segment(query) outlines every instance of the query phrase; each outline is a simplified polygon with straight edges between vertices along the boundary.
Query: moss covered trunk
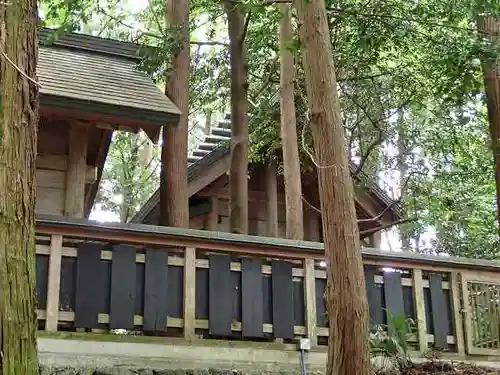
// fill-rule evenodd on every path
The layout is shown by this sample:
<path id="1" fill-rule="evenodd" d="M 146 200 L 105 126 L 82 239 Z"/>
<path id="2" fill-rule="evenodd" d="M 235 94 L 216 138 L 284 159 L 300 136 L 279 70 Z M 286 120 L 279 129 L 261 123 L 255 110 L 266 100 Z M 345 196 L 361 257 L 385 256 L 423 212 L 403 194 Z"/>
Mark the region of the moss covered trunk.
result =
<path id="1" fill-rule="evenodd" d="M 0 375 L 30 375 L 38 373 L 36 342 L 35 288 L 35 223 L 34 219 L 35 199 L 35 171 L 36 137 L 38 118 L 38 89 L 30 79 L 35 79 L 38 42 L 38 33 L 37 29 L 38 13 L 36 0 L 16 0 L 0 4 L 0 207 Z"/>
<path id="2" fill-rule="evenodd" d="M 368 308 L 362 260 L 354 201 L 353 187 L 348 167 L 347 146 L 345 141 L 330 40 L 324 0 L 295 0 L 299 18 L 299 29 L 301 44 L 303 51 L 303 62 L 310 115 L 310 125 L 313 136 L 316 163 L 318 167 L 320 202 L 322 214 L 323 231 L 327 269 L 326 307 L 329 321 L 329 337 L 327 375 L 367 375 L 371 373 L 368 345 Z"/>
<path id="3" fill-rule="evenodd" d="M 224 0 L 223 4 L 228 17 L 228 33 L 230 44 L 231 88 L 231 118 L 232 128 L 231 151 L 230 180 L 230 229 L 232 233 L 248 234 L 248 90 L 245 33 L 246 35 L 244 4 L 237 0 Z"/>
<path id="4" fill-rule="evenodd" d="M 283 157 L 286 212 L 286 237 L 290 239 L 304 240 L 304 226 L 301 179 L 299 153 L 297 140 L 295 98 L 294 93 L 295 65 L 293 48 L 293 32 L 291 12 L 291 7 L 287 4 L 280 4 L 281 17 L 280 26 L 280 101 L 281 133 Z"/>
<path id="5" fill-rule="evenodd" d="M 187 189 L 187 169 L 188 135 L 189 89 L 190 52 L 189 37 L 189 0 L 166 0 L 165 7 L 167 24 L 171 26 L 177 26 L 181 28 L 181 36 L 179 52 L 172 59 L 172 69 L 169 76 L 166 93 L 182 113 L 177 126 L 168 126 L 163 128 L 163 139 L 161 158 L 162 165 L 160 187 L 160 225 L 189 228 L 189 209 Z"/>

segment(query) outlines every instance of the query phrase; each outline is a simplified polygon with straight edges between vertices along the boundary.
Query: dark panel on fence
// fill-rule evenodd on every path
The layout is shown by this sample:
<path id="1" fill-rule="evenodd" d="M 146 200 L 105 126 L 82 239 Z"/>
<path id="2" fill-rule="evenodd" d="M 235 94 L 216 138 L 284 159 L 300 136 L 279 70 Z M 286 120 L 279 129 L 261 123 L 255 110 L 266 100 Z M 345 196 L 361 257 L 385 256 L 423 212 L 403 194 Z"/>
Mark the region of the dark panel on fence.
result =
<path id="1" fill-rule="evenodd" d="M 263 337 L 264 312 L 263 283 L 262 270 L 262 261 L 259 259 L 253 259 L 243 258 L 241 261 L 241 277 L 242 299 L 242 333 L 243 337 Z"/>
<path id="2" fill-rule="evenodd" d="M 384 288 L 385 302 L 386 314 L 392 314 L 396 318 L 397 318 L 405 313 L 404 309 L 403 292 L 401 282 L 401 274 L 397 272 L 392 272 L 388 273 L 384 273 Z M 389 319 L 389 315 L 387 315 L 387 323 L 390 330 L 392 327 L 391 319 Z"/>
<path id="3" fill-rule="evenodd" d="M 383 293 L 381 284 L 375 284 L 375 276 L 377 273 L 376 267 L 372 266 L 365 266 L 364 269 L 365 275 L 367 296 L 369 307 L 369 312 L 370 316 L 371 324 L 384 324 L 384 314 Z"/>
<path id="4" fill-rule="evenodd" d="M 136 269 L 135 296 L 134 311 L 135 315 L 139 315 L 144 316 L 145 280 L 145 270 L 146 266 L 145 263 L 136 263 Z"/>
<path id="5" fill-rule="evenodd" d="M 81 243 L 78 245 L 77 258 L 77 273 L 76 288 L 75 311 L 75 326 L 78 328 L 98 328 L 98 314 L 103 311 L 99 309 L 102 303 L 103 287 L 105 278 L 101 264 L 101 251 L 102 245 L 97 243 Z"/>
<path id="6" fill-rule="evenodd" d="M 445 312 L 442 313 L 447 317 L 447 321 L 448 323 L 446 327 L 447 327 L 447 335 L 454 335 L 454 330 L 453 323 L 454 319 L 453 316 L 451 294 L 450 290 L 443 290 L 443 292 L 445 296 Z"/>
<path id="7" fill-rule="evenodd" d="M 272 299 L 272 279 L 271 275 L 267 274 L 262 276 L 263 277 L 262 281 L 263 283 L 262 287 L 263 299 L 263 308 L 264 324 L 273 324 Z"/>
<path id="8" fill-rule="evenodd" d="M 403 286 L 404 311 L 407 318 L 415 319 L 416 317 L 413 294 L 413 287 L 405 286 Z"/>
<path id="9" fill-rule="evenodd" d="M 48 275 L 49 255 L 36 255 L 36 288 L 37 304 L 37 308 L 44 310 L 46 309 L 48 280 Z"/>
<path id="10" fill-rule="evenodd" d="M 432 317 L 434 336 L 434 344 L 436 348 L 444 349 L 448 348 L 447 339 L 448 317 L 446 313 L 446 302 L 442 287 L 442 276 L 437 274 L 429 274 L 428 278 L 429 282 Z"/>
<path id="11" fill-rule="evenodd" d="M 184 268 L 177 266 L 168 266 L 168 284 L 169 288 L 168 295 L 168 316 L 176 318 L 183 318 L 183 308 L 184 302 L 183 298 L 184 294 Z M 198 289 L 198 284 L 196 284 L 196 289 Z"/>
<path id="12" fill-rule="evenodd" d="M 328 327 L 328 318 L 326 314 L 326 310 L 323 297 L 326 286 L 326 279 L 322 279 L 316 278 L 315 288 L 316 290 L 316 305 L 317 323 L 318 327 Z"/>
<path id="13" fill-rule="evenodd" d="M 302 279 L 299 281 L 293 281 L 293 293 L 294 315 L 294 325 L 299 326 L 305 326 L 305 307 L 304 284 Z"/>
<path id="14" fill-rule="evenodd" d="M 432 308 L 431 303 L 430 292 L 429 288 L 423 288 L 424 298 L 425 309 L 426 321 L 426 330 L 428 334 L 434 334 L 433 326 L 432 321 Z"/>
<path id="15" fill-rule="evenodd" d="M 118 245 L 113 248 L 111 276 L 110 316 L 110 329 L 127 329 L 132 330 L 134 326 L 135 294 L 136 294 L 136 248 L 128 245 Z"/>
<path id="16" fill-rule="evenodd" d="M 231 315 L 232 317 L 232 321 L 237 321 L 242 322 L 242 305 L 241 282 L 241 272 L 236 271 L 232 271 L 230 274 L 230 285 L 231 291 L 232 311 Z"/>
<path id="17" fill-rule="evenodd" d="M 291 263 L 282 261 L 272 261 L 272 290 L 273 322 L 273 336 L 277 338 L 292 339 L 294 335 L 293 296 L 292 265 Z"/>
<path id="18" fill-rule="evenodd" d="M 232 299 L 230 264 L 231 260 L 229 256 L 221 255 L 210 255 L 209 260 L 209 330 L 210 334 L 224 336 L 228 336 L 232 334 L 231 326 L 232 320 L 232 312 L 233 308 Z"/>
<path id="19" fill-rule="evenodd" d="M 168 251 L 165 249 L 146 249 L 145 259 L 144 292 L 144 331 L 154 331 L 163 332 L 167 330 L 168 300 L 169 291 L 168 284 Z"/>
<path id="20" fill-rule="evenodd" d="M 196 290 L 195 289 L 196 298 L 195 309 L 195 313 L 196 319 L 209 319 L 209 270 L 204 268 L 196 268 L 195 278 Z"/>
<path id="21" fill-rule="evenodd" d="M 61 262 L 61 277 L 60 281 L 59 310 L 67 312 L 74 311 L 75 305 L 76 276 L 77 274 L 76 269 L 77 267 L 76 262 L 77 264 L 76 258 L 72 257 L 62 257 Z"/>
<path id="22" fill-rule="evenodd" d="M 103 294 L 102 298 L 99 303 L 100 308 L 99 310 L 100 312 L 109 314 L 110 312 L 111 291 L 112 265 L 112 260 L 101 260 L 101 267 L 103 274 L 102 294 Z"/>

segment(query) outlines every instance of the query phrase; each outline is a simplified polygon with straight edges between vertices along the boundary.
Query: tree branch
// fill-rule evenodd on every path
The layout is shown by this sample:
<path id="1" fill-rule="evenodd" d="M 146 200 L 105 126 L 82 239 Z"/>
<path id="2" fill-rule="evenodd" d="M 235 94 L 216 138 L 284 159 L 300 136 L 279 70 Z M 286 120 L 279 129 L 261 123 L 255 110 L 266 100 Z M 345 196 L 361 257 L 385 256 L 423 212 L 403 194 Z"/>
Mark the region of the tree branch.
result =
<path id="1" fill-rule="evenodd" d="M 417 216 L 412 218 L 409 218 L 403 219 L 390 223 L 374 228 L 369 229 L 365 230 L 359 232 L 360 238 L 363 239 L 370 236 L 379 231 L 390 228 L 394 226 L 418 220 Z"/>

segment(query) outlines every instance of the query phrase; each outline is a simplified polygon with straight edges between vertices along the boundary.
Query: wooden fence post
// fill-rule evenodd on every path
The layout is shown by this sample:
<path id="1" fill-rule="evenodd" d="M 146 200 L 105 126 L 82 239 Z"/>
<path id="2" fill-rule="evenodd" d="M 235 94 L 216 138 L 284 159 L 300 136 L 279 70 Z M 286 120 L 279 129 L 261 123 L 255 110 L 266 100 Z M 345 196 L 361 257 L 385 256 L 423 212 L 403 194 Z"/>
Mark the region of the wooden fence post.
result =
<path id="1" fill-rule="evenodd" d="M 317 346 L 317 320 L 316 313 L 317 315 L 316 302 L 315 267 L 314 259 L 309 258 L 304 260 L 304 291 L 305 295 L 306 321 L 306 330 L 307 336 L 311 341 L 311 346 Z"/>
<path id="2" fill-rule="evenodd" d="M 465 356 L 465 343 L 463 325 L 464 320 L 463 319 L 461 298 L 460 294 L 461 282 L 459 273 L 455 272 L 450 273 L 451 295 L 452 301 L 453 325 L 454 333 L 457 353 L 461 356 Z M 469 302 L 468 301 L 464 301 L 464 304 Z"/>
<path id="3" fill-rule="evenodd" d="M 45 331 L 57 331 L 59 310 L 60 279 L 61 271 L 62 249 L 62 245 L 63 239 L 62 235 L 52 235 L 51 237 L 49 259 L 48 281 L 46 311 Z"/>
<path id="4" fill-rule="evenodd" d="M 415 309 L 416 311 L 417 333 L 420 353 L 424 353 L 428 349 L 427 334 L 426 320 L 425 307 L 425 303 L 423 289 L 423 285 L 422 270 L 418 269 L 413 269 L 412 272 L 413 293 Z"/>
<path id="5" fill-rule="evenodd" d="M 184 281 L 184 335 L 185 339 L 190 340 L 195 339 L 195 316 L 196 284 L 195 280 L 196 276 L 196 249 L 187 247 L 185 248 Z"/>

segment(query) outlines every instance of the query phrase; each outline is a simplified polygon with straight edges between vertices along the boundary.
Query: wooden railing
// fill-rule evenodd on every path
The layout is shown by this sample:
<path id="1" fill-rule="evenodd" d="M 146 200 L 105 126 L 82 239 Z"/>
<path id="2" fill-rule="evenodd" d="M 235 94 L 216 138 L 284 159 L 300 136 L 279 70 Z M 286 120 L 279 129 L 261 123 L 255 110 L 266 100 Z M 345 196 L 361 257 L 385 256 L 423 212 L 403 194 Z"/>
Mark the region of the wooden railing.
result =
<path id="1" fill-rule="evenodd" d="M 323 298 L 326 276 L 322 263 L 324 245 L 317 243 L 133 224 L 99 224 L 88 221 L 46 216 L 37 218 L 37 280 L 38 314 L 41 327 L 47 331 L 85 329 L 104 331 L 119 329 L 141 331 L 145 334 L 182 336 L 186 338 L 236 338 L 248 340 L 293 340 L 300 337 L 309 337 L 314 345 L 326 345 L 328 333 Z M 378 251 L 366 248 L 363 252 L 370 315 L 373 323 L 392 324 L 387 318 L 388 310 L 396 317 L 403 314 L 417 322 L 416 334 L 409 340 L 420 353 L 435 348 L 460 355 L 500 355 L 500 263 L 496 262 Z"/>

